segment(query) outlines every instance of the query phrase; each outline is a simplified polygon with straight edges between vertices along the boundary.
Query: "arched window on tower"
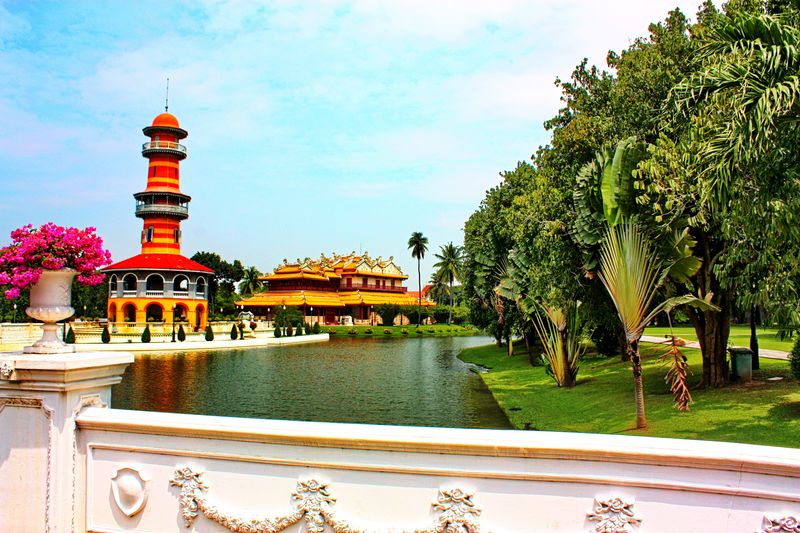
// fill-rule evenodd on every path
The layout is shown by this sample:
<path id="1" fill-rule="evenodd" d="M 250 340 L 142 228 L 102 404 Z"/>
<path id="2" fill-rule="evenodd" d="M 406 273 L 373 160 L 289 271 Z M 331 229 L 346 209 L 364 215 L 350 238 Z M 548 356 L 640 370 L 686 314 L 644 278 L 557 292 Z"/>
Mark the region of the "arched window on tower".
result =
<path id="1" fill-rule="evenodd" d="M 174 230 L 174 242 L 176 243 L 180 243 L 181 236 L 181 232 L 180 229 L 176 228 Z"/>
<path id="2" fill-rule="evenodd" d="M 145 242 L 152 242 L 154 237 L 154 227 L 150 226 L 145 230 Z"/>

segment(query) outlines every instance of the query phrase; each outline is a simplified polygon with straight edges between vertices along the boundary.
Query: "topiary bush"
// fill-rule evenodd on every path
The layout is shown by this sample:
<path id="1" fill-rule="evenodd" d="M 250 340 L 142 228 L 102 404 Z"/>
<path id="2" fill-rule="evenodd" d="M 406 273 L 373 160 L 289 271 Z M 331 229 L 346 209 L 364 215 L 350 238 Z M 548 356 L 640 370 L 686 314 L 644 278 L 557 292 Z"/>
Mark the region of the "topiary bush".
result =
<path id="1" fill-rule="evenodd" d="M 415 328 L 416 333 L 419 335 L 425 334 L 424 333 L 424 331 L 420 328 Z"/>
<path id="2" fill-rule="evenodd" d="M 101 335 L 101 341 L 105 344 L 106 344 L 110 343 L 111 337 L 108 328 L 107 324 L 103 329 Z"/>
<path id="3" fill-rule="evenodd" d="M 333 335 L 337 334 L 337 331 L 332 327 L 330 328 L 329 328 L 327 332 L 329 335 Z"/>
<path id="4" fill-rule="evenodd" d="M 65 341 L 68 344 L 75 344 L 75 334 L 73 329 L 70 325 L 69 328 L 66 334 Z"/>
<path id="5" fill-rule="evenodd" d="M 149 324 L 147 324 L 141 336 L 141 342 L 144 343 L 149 343 L 151 340 L 151 334 Z"/>
<path id="6" fill-rule="evenodd" d="M 182 342 L 185 341 L 186 337 L 186 333 L 182 324 L 179 327 L 177 335 L 178 341 Z"/>
<path id="7" fill-rule="evenodd" d="M 383 331 L 384 335 L 390 335 L 392 334 L 391 330 L 387 329 L 384 329 Z"/>
<path id="8" fill-rule="evenodd" d="M 298 324 L 296 331 L 295 336 L 300 336 L 304 335 L 305 327 L 304 322 L 303 324 L 302 322 Z"/>
<path id="9" fill-rule="evenodd" d="M 356 327 L 352 327 L 346 332 L 350 335 L 357 335 L 357 330 L 354 328 Z"/>
<path id="10" fill-rule="evenodd" d="M 796 379 L 800 379 L 800 336 L 795 343 L 792 350 L 790 354 L 790 365 L 792 373 Z"/>
<path id="11" fill-rule="evenodd" d="M 209 342 L 214 340 L 214 333 L 212 328 L 210 324 L 209 323 L 206 327 L 205 332 L 205 340 Z"/>
<path id="12" fill-rule="evenodd" d="M 312 327 L 312 334 L 318 334 L 322 331 L 318 322 L 315 322 L 313 326 Z"/>
<path id="13" fill-rule="evenodd" d="M 287 327 L 286 332 L 286 336 L 289 337 L 293 336 L 294 334 L 294 330 L 291 324 L 290 323 Z"/>
<path id="14" fill-rule="evenodd" d="M 238 330 L 235 324 L 233 324 L 230 332 L 230 336 L 231 340 L 237 340 L 238 336 Z"/>
<path id="15" fill-rule="evenodd" d="M 276 338 L 280 338 L 282 335 L 282 329 L 280 326 L 276 326 L 274 332 L 274 337 Z"/>
<path id="16" fill-rule="evenodd" d="M 372 334 L 373 332 L 372 328 L 366 328 L 364 331 L 365 334 Z"/>
<path id="17" fill-rule="evenodd" d="M 401 330 L 401 334 L 404 335 L 408 335 L 408 330 L 406 328 L 402 328 Z"/>

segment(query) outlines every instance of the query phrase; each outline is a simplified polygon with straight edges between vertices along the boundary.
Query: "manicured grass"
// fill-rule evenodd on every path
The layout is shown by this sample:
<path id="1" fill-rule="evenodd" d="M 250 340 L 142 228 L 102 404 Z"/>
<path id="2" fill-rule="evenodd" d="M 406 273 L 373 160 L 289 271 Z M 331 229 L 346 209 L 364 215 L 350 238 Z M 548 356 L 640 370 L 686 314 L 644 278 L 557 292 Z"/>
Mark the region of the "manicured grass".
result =
<path id="1" fill-rule="evenodd" d="M 721 389 L 691 390 L 695 401 L 689 412 L 681 413 L 674 408 L 670 391 L 664 381 L 666 368 L 658 359 L 662 347 L 643 345 L 646 412 L 649 426 L 646 430 L 633 430 L 635 413 L 632 376 L 629 365 L 621 362 L 619 357 L 586 357 L 581 365 L 576 388 L 560 389 L 541 367 L 530 367 L 524 347 L 517 348 L 514 357 L 508 358 L 504 349 L 491 345 L 464 350 L 459 357 L 465 361 L 488 368 L 482 377 L 514 426 L 520 429 L 635 435 L 725 441 L 800 448 L 800 383 L 791 377 L 788 361 L 761 359 L 761 370 L 754 372 L 754 382 L 744 385 L 733 385 Z M 700 382 L 701 368 L 699 349 L 685 349 L 693 374 L 689 383 L 694 387 Z M 766 377 L 783 376 L 783 381 L 769 382 Z"/>
<path id="2" fill-rule="evenodd" d="M 791 351 L 796 337 L 780 340 L 777 335 L 777 330 L 773 329 L 759 327 L 757 330 L 757 336 L 760 348 L 779 350 L 787 352 Z M 750 330 L 748 325 L 733 325 L 731 329 L 729 344 L 742 347 L 749 347 L 750 337 Z M 681 326 L 672 328 L 673 333 L 679 337 L 691 341 L 696 341 L 697 337 L 694 328 L 690 326 Z M 662 337 L 671 333 L 669 327 L 650 327 L 645 330 L 645 335 L 656 336 Z"/>
<path id="3" fill-rule="evenodd" d="M 403 326 L 391 326 L 387 327 L 381 326 L 326 326 L 321 328 L 321 333 L 330 333 L 336 336 L 344 336 L 349 337 L 353 336 L 412 337 L 437 336 L 469 336 L 482 334 L 478 329 L 468 325 L 463 326 L 457 325 L 436 324 L 432 325 L 424 325 L 420 327 L 421 334 L 417 333 L 415 325 Z M 348 333 L 352 330 L 355 330 L 355 334 Z M 407 334 L 402 333 L 405 328 Z M 371 333 L 367 332 L 371 329 Z M 385 333 L 387 329 L 389 333 Z"/>

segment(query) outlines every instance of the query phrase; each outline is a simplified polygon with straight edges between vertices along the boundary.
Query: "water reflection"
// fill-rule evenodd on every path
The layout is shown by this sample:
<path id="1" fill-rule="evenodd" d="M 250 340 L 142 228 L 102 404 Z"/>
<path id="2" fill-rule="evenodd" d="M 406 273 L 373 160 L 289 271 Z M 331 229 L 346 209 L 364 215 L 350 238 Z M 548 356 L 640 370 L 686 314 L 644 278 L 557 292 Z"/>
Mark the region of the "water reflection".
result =
<path id="1" fill-rule="evenodd" d="M 117 408 L 243 417 L 474 428 L 509 428 L 509 423 L 480 378 L 455 356 L 461 349 L 490 342 L 488 338 L 472 337 L 402 339 L 372 338 L 363 339 L 335 338 L 328 343 L 241 350 L 175 353 L 171 354 L 139 354 L 126 371 L 121 384 L 113 386 L 112 406 Z"/>

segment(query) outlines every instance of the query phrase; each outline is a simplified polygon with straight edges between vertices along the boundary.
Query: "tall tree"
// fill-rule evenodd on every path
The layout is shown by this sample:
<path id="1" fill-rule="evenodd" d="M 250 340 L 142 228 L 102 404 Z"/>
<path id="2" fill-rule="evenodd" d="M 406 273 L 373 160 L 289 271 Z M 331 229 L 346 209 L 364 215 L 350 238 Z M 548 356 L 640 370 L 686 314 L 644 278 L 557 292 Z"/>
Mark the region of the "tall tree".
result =
<path id="1" fill-rule="evenodd" d="M 238 287 L 240 295 L 250 295 L 260 291 L 262 284 L 260 278 L 263 274 L 254 266 L 246 268 L 243 272 L 243 278 Z"/>
<path id="2" fill-rule="evenodd" d="M 453 285 L 455 281 L 460 281 L 460 274 L 462 266 L 463 258 L 462 248 L 451 243 L 441 246 L 439 254 L 434 254 L 438 260 L 434 265 L 437 278 L 447 282 L 449 286 L 450 305 L 450 309 L 448 317 L 448 325 L 451 325 L 454 304 L 453 293 Z"/>
<path id="3" fill-rule="evenodd" d="M 423 236 L 422 232 L 413 232 L 408 241 L 408 247 L 411 251 L 412 257 L 417 259 L 418 265 L 418 307 L 417 312 L 418 318 L 417 323 L 417 327 L 419 327 L 421 323 L 421 301 L 422 297 L 421 276 L 421 261 L 424 257 L 427 250 L 428 238 Z"/>

